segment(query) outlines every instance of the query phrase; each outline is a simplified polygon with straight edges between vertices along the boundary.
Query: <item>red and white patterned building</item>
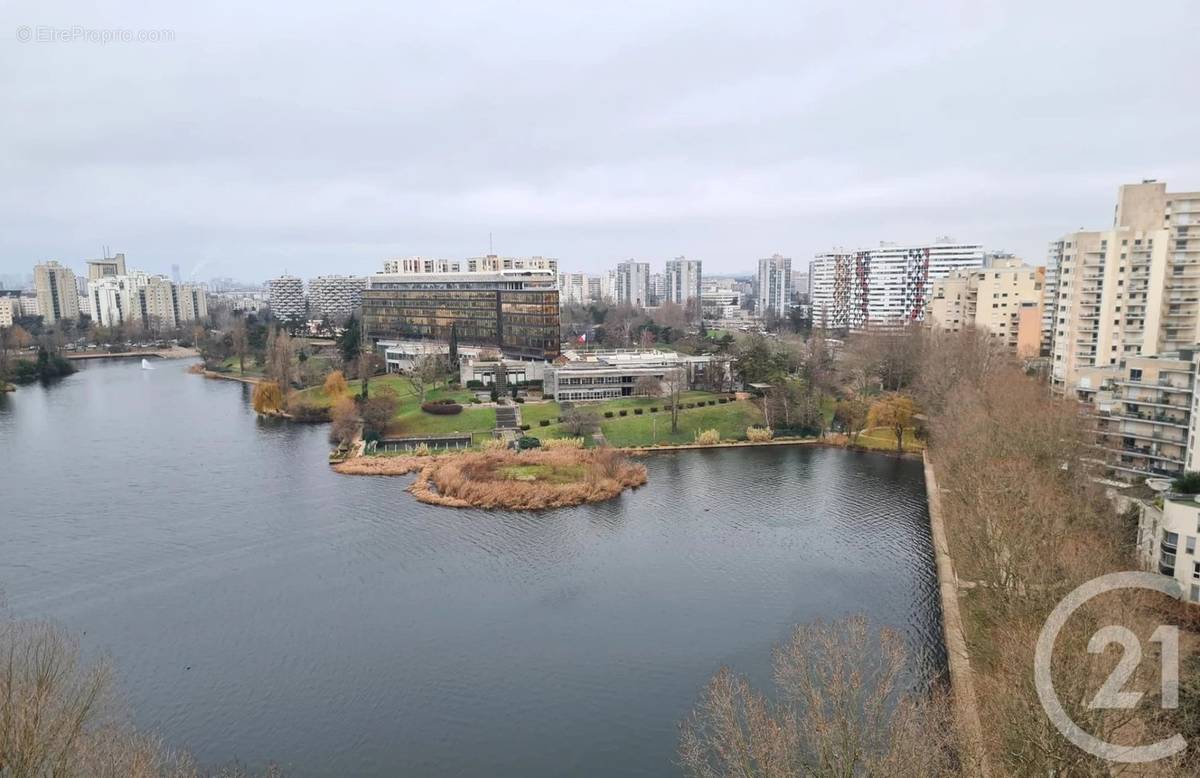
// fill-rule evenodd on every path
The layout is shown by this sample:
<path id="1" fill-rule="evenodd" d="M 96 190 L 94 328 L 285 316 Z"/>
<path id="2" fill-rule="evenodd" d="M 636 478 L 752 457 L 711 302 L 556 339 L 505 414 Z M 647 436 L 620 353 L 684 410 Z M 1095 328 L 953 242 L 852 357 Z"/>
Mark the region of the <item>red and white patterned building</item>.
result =
<path id="1" fill-rule="evenodd" d="M 911 246 L 883 244 L 878 248 L 852 251 L 837 250 L 815 256 L 810 266 L 814 326 L 835 329 L 861 330 L 871 326 L 897 326 L 923 319 L 933 282 L 957 270 L 983 267 L 984 253 L 982 245 L 942 240 L 931 244 Z"/>

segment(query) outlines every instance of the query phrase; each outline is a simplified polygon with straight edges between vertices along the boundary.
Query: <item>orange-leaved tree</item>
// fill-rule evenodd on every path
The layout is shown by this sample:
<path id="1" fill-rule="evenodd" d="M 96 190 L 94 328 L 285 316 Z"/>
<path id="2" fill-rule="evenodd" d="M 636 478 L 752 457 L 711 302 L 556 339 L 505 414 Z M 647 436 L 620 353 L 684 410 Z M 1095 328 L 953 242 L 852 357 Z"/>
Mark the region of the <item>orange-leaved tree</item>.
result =
<path id="1" fill-rule="evenodd" d="M 252 399 L 253 407 L 257 413 L 264 414 L 277 412 L 282 410 L 284 406 L 284 398 L 279 384 L 271 381 L 264 381 L 255 385 Z"/>
<path id="2" fill-rule="evenodd" d="M 895 435 L 898 453 L 903 450 L 903 436 L 906 429 L 911 427 L 917 411 L 915 403 L 911 397 L 901 394 L 890 394 L 882 397 L 871 405 L 868 415 L 868 424 L 873 427 L 889 427 Z"/>

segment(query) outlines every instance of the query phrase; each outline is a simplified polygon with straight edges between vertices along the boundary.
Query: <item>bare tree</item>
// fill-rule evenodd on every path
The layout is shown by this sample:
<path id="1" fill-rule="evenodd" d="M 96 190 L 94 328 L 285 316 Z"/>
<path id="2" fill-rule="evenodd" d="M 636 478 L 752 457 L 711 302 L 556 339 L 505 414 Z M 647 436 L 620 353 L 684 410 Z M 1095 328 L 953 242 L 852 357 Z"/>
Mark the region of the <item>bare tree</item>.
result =
<path id="1" fill-rule="evenodd" d="M 665 371 L 661 385 L 664 395 L 669 398 L 671 414 L 672 433 L 678 433 L 678 421 L 682 394 L 687 388 L 687 371 L 679 366 Z"/>
<path id="2" fill-rule="evenodd" d="M 562 412 L 563 425 L 575 437 L 593 434 L 600 427 L 600 417 L 594 410 L 573 406 Z"/>
<path id="3" fill-rule="evenodd" d="M 104 660 L 84 663 L 77 642 L 63 630 L 43 622 L 0 620 L 0 739 L 0 775 L 10 778 L 201 778 L 206 777 L 235 778 L 248 774 L 233 765 L 214 772 L 200 769 L 188 754 L 166 749 L 156 737 L 136 731 L 120 713 L 122 707 L 114 692 L 111 667 Z M 262 775 L 279 776 L 277 769 L 271 766 Z"/>
<path id="4" fill-rule="evenodd" d="M 239 316 L 234 318 L 233 322 L 230 328 L 231 344 L 233 352 L 237 357 L 239 361 L 239 374 L 245 374 L 245 359 L 250 349 L 246 323 L 244 318 Z"/>
<path id="5" fill-rule="evenodd" d="M 425 401 L 429 387 L 435 386 L 441 376 L 445 374 L 445 365 L 440 355 L 433 353 L 422 353 L 415 358 L 412 366 L 408 373 L 409 379 L 421 402 Z"/>
<path id="6" fill-rule="evenodd" d="M 266 375 L 283 389 L 290 387 L 294 381 L 296 370 L 294 362 L 295 348 L 292 338 L 285 330 L 275 329 L 271 334 L 268 342 L 267 351 Z"/>
<path id="7" fill-rule="evenodd" d="M 647 397 L 656 397 L 661 395 L 662 391 L 662 383 L 656 378 L 652 376 L 643 376 L 638 378 L 635 382 L 633 390 L 635 395 Z"/>
<path id="8" fill-rule="evenodd" d="M 778 702 L 772 703 L 726 667 L 711 680 L 698 705 L 681 728 L 680 759 L 686 774 L 700 778 L 759 776 L 770 778 L 880 776 L 920 778 L 957 775 L 949 705 L 941 693 L 904 689 L 907 661 L 902 636 L 887 629 L 873 635 L 863 617 L 853 617 L 828 625 L 819 623 L 798 627 L 788 642 L 775 651 L 774 668 Z"/>

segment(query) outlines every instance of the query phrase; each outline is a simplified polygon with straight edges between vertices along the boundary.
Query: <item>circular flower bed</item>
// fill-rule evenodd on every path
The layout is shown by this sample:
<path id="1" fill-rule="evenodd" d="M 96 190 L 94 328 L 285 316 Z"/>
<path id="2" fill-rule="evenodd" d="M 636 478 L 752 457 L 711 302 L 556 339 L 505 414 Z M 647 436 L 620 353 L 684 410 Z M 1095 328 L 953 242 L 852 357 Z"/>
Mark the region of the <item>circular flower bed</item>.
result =
<path id="1" fill-rule="evenodd" d="M 463 406 L 451 400 L 440 400 L 438 401 L 424 403 L 420 406 L 424 412 L 439 415 L 452 415 L 461 413 Z"/>

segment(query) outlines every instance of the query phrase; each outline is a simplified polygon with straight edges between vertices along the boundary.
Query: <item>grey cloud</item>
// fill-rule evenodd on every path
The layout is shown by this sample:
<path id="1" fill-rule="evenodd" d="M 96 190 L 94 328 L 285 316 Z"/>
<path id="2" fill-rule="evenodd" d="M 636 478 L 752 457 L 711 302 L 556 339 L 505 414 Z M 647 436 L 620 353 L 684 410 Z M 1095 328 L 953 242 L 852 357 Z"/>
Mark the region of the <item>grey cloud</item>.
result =
<path id="1" fill-rule="evenodd" d="M 492 231 L 502 252 L 558 255 L 566 267 L 597 271 L 621 256 L 661 259 L 683 253 L 705 259 L 708 271 L 749 270 L 758 256 L 779 250 L 801 260 L 832 246 L 954 235 L 1041 260 L 1046 241 L 1069 229 L 1106 223 L 1118 183 L 1149 177 L 1165 178 L 1173 188 L 1200 188 L 1200 161 L 1192 151 L 1200 110 L 1179 88 L 1194 78 L 1198 12 L 1190 3 L 1143 3 L 1132 25 L 1127 4 L 942 3 L 906 8 L 894 3 L 669 3 L 587 7 L 565 3 L 359 4 L 290 3 L 250 8 L 224 0 L 184 10 L 131 2 L 105 5 L 21 1 L 0 12 L 9 30 L 20 24 L 173 29 L 173 43 L 0 43 L 0 81 L 13 109 L 0 122 L 0 272 L 23 272 L 44 257 L 78 262 L 106 243 L 126 251 L 136 265 L 161 270 L 173 263 L 255 279 L 278 272 L 374 271 L 385 256 L 414 253 L 460 256 L 482 251 Z"/>

